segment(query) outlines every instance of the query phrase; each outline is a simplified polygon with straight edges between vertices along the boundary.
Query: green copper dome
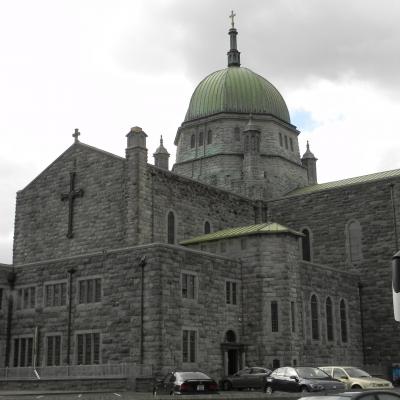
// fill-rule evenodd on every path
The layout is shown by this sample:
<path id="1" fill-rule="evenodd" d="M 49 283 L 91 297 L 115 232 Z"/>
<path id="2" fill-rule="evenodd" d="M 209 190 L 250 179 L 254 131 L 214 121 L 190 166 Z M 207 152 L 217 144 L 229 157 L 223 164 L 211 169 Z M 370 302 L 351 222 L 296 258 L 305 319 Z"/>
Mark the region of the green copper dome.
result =
<path id="1" fill-rule="evenodd" d="M 224 112 L 235 113 L 270 114 L 290 124 L 290 118 L 287 106 L 283 98 L 277 89 L 268 81 L 259 75 L 248 69 L 238 66 L 230 66 L 228 68 L 214 72 L 205 78 L 197 87 L 192 95 L 187 113 L 186 112 L 185 122 L 219 113 Z"/>

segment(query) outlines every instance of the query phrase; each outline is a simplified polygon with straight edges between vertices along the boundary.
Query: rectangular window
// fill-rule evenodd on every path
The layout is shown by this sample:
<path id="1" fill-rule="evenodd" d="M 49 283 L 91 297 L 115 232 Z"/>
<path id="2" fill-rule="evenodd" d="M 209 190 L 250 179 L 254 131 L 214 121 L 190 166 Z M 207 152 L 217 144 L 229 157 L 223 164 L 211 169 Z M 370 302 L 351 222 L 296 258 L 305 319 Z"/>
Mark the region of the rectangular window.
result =
<path id="1" fill-rule="evenodd" d="M 279 142 L 281 147 L 283 147 L 283 138 L 281 133 L 279 133 Z"/>
<path id="2" fill-rule="evenodd" d="M 296 332 L 296 319 L 295 306 L 295 302 L 291 302 L 291 329 L 292 333 Z"/>
<path id="3" fill-rule="evenodd" d="M 45 288 L 44 292 L 45 296 L 45 307 L 53 307 L 62 306 L 66 305 L 67 299 L 67 286 L 66 282 L 59 282 L 57 283 L 45 284 Z"/>
<path id="4" fill-rule="evenodd" d="M 292 152 L 294 151 L 293 142 L 292 138 L 289 138 L 290 148 Z"/>
<path id="5" fill-rule="evenodd" d="M 288 149 L 288 139 L 286 135 L 284 137 L 285 148 Z"/>
<path id="6" fill-rule="evenodd" d="M 192 330 L 183 330 L 182 339 L 182 361 L 185 362 L 189 362 L 191 363 L 196 362 L 196 346 L 197 338 L 196 331 Z"/>
<path id="7" fill-rule="evenodd" d="M 237 305 L 238 301 L 237 300 L 237 286 L 238 288 L 237 282 L 231 281 L 226 281 L 226 304 L 228 304 Z"/>
<path id="8" fill-rule="evenodd" d="M 271 328 L 272 332 L 277 332 L 279 331 L 278 312 L 278 305 L 277 301 L 272 301 L 271 304 Z"/>
<path id="9" fill-rule="evenodd" d="M 0 310 L 2 310 L 3 306 L 3 288 L 0 288 Z"/>
<path id="10" fill-rule="evenodd" d="M 32 309 L 34 309 L 36 304 L 36 289 L 33 285 L 32 287 L 26 287 L 17 289 L 17 310 Z"/>
<path id="11" fill-rule="evenodd" d="M 93 332 L 89 333 L 76 334 L 77 355 L 76 359 L 78 365 L 85 365 L 100 364 L 100 333 Z"/>
<path id="12" fill-rule="evenodd" d="M 33 337 L 25 337 L 23 338 L 15 338 L 13 344 L 13 367 L 27 367 L 32 366 L 33 354 Z"/>
<path id="13" fill-rule="evenodd" d="M 181 276 L 181 283 L 182 289 L 181 293 L 183 298 L 194 299 L 196 298 L 196 275 L 191 274 L 187 273 L 182 273 Z"/>
<path id="14" fill-rule="evenodd" d="M 61 365 L 61 336 L 59 335 L 53 335 L 51 336 L 47 336 L 46 339 L 46 365 L 49 366 L 57 366 Z"/>
<path id="15" fill-rule="evenodd" d="M 101 278 L 90 278 L 86 279 L 82 279 L 78 281 L 78 300 L 79 304 L 83 304 L 100 302 L 102 297 L 101 292 Z"/>

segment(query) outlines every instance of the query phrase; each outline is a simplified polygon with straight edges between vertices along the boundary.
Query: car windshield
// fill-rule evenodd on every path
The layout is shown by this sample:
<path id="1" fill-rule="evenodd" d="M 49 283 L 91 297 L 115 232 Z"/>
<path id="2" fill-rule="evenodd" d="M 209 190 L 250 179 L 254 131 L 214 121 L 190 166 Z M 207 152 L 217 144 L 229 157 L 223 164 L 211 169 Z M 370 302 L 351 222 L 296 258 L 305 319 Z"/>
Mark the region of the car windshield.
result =
<path id="1" fill-rule="evenodd" d="M 176 374 L 184 381 L 185 380 L 201 380 L 210 379 L 207 375 L 201 372 L 180 372 Z"/>
<path id="2" fill-rule="evenodd" d="M 343 368 L 350 377 L 356 378 L 367 377 L 372 377 L 368 373 L 360 369 L 352 367 L 345 367 L 347 368 Z"/>
<path id="3" fill-rule="evenodd" d="M 331 379 L 330 376 L 320 369 L 319 368 L 309 367 L 297 367 L 296 370 L 299 376 L 299 377 L 307 379 Z"/>

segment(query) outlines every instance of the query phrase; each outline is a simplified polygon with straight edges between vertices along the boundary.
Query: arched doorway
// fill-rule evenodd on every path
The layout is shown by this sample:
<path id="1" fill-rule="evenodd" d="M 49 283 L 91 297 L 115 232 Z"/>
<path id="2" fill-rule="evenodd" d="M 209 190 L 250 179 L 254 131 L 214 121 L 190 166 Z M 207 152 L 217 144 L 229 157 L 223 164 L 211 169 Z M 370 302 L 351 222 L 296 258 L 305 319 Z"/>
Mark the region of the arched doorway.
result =
<path id="1" fill-rule="evenodd" d="M 231 375 L 235 373 L 239 370 L 243 368 L 245 363 L 245 346 L 242 344 L 237 342 L 237 338 L 235 332 L 232 330 L 227 330 L 225 334 L 224 341 L 221 345 L 223 354 L 224 372 L 227 375 Z"/>

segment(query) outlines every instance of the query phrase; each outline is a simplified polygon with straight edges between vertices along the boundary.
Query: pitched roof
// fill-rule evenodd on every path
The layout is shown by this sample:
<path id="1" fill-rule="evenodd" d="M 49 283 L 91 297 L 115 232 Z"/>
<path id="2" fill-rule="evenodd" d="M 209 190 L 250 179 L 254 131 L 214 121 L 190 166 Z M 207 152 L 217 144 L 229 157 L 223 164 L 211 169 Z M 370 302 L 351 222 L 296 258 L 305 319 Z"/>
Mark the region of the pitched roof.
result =
<path id="1" fill-rule="evenodd" d="M 258 234 L 277 234 L 288 233 L 301 236 L 303 235 L 301 233 L 286 227 L 277 223 L 265 223 L 241 227 L 230 228 L 206 234 L 190 239 L 180 242 L 181 245 L 187 245 L 191 244 L 207 242 L 217 240 L 251 235 Z"/>
<path id="2" fill-rule="evenodd" d="M 400 177 L 400 168 L 395 170 L 386 171 L 357 177 L 349 178 L 337 181 L 330 182 L 308 186 L 300 188 L 288 193 L 285 197 L 307 194 L 321 191 L 334 189 L 351 186 L 376 181 L 388 179 L 395 177 Z"/>

